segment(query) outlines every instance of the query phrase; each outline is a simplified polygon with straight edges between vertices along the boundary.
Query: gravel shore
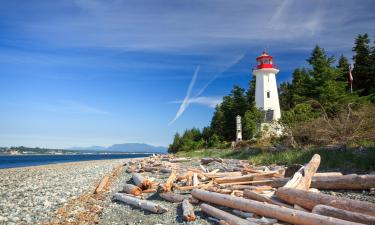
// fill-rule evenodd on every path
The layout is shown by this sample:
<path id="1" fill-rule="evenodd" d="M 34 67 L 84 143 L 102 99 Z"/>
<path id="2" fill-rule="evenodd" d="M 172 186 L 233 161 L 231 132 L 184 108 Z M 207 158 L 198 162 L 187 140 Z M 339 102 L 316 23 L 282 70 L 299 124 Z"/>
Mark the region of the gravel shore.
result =
<path id="1" fill-rule="evenodd" d="M 55 214 L 57 210 L 72 199 L 86 192 L 91 191 L 104 175 L 112 171 L 114 167 L 118 166 L 130 159 L 121 159 L 119 160 L 105 160 L 78 162 L 29 167 L 6 169 L 0 169 L 0 175 L 1 179 L 0 186 L 0 224 L 41 224 L 42 222 L 49 221 Z"/>
<path id="2" fill-rule="evenodd" d="M 0 169 L 0 224 L 41 224 L 45 225 L 58 224 L 95 224 L 114 225 L 119 224 L 126 225 L 189 224 L 193 225 L 202 224 L 216 224 L 211 221 L 199 210 L 199 206 L 195 205 L 197 220 L 189 223 L 183 221 L 181 209 L 178 203 L 170 203 L 163 200 L 155 193 L 143 194 L 143 198 L 167 207 L 169 211 L 163 214 L 154 214 L 111 200 L 114 194 L 122 191 L 123 185 L 131 182 L 131 174 L 126 172 L 122 165 L 130 160 L 135 161 L 141 159 L 120 159 L 66 163 L 31 167 L 7 169 Z M 321 191 L 325 193 L 375 203 L 375 196 L 366 191 Z M 104 176 L 110 176 L 111 183 L 103 195 L 93 194 L 96 187 Z M 155 173 L 145 173 L 144 176 L 152 177 L 157 182 L 165 181 L 169 174 Z M 199 167 L 199 160 L 193 160 L 183 164 L 190 167 Z M 213 163 L 213 167 L 207 166 L 210 170 L 219 166 Z"/>

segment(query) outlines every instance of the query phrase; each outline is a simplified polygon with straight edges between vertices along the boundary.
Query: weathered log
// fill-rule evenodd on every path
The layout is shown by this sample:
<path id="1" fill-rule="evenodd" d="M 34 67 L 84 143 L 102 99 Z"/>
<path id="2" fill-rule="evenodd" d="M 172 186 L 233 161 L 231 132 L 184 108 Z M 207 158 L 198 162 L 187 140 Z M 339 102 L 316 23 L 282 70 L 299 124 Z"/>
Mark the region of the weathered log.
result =
<path id="1" fill-rule="evenodd" d="M 227 222 L 228 224 L 233 225 L 259 225 L 256 223 L 254 223 L 247 220 L 234 215 L 204 203 L 202 204 L 201 205 L 201 210 L 205 213 L 211 216 Z"/>
<path id="2" fill-rule="evenodd" d="M 323 205 L 317 205 L 313 208 L 312 212 L 318 214 L 323 215 L 350 221 L 366 224 L 375 224 L 375 217 L 373 216 L 368 215 L 360 213 L 352 212 L 346 210 L 340 209 L 334 207 Z"/>
<path id="3" fill-rule="evenodd" d="M 109 176 L 104 176 L 95 190 L 94 194 L 95 193 L 101 193 L 105 191 L 105 188 L 107 184 L 109 181 Z"/>
<path id="4" fill-rule="evenodd" d="M 212 162 L 217 162 L 221 163 L 225 161 L 224 160 L 220 158 L 202 158 L 201 160 L 201 164 L 206 165 L 204 164 L 208 164 Z"/>
<path id="5" fill-rule="evenodd" d="M 313 177 L 323 177 L 338 176 L 342 176 L 344 175 L 340 172 L 321 172 L 319 173 L 315 173 Z"/>
<path id="6" fill-rule="evenodd" d="M 165 200 L 170 201 L 168 202 L 178 203 L 182 202 L 185 199 L 189 199 L 191 202 L 193 201 L 191 201 L 192 197 L 191 195 L 183 195 L 171 192 L 166 192 L 164 193 L 159 193 L 159 196 Z"/>
<path id="7" fill-rule="evenodd" d="M 141 192 L 143 193 L 150 193 L 157 192 L 157 189 L 151 188 L 150 189 L 146 189 Z"/>
<path id="8" fill-rule="evenodd" d="M 175 179 L 177 175 L 177 174 L 176 170 L 172 170 L 172 171 L 166 182 L 160 186 L 160 190 L 163 192 L 167 192 L 171 191 L 171 189 L 173 185 Z"/>
<path id="9" fill-rule="evenodd" d="M 367 202 L 349 199 L 347 198 L 339 197 L 326 194 L 318 193 L 295 189 L 282 187 L 276 191 L 276 196 L 281 199 L 291 204 L 297 204 L 307 209 L 312 210 L 317 204 L 322 204 L 349 211 L 361 213 L 370 215 L 375 217 L 375 204 Z"/>
<path id="10" fill-rule="evenodd" d="M 131 194 L 137 196 L 142 194 L 142 189 L 137 186 L 130 184 L 125 184 L 123 188 L 123 191 L 128 194 Z"/>
<path id="11" fill-rule="evenodd" d="M 152 187 L 152 182 L 149 180 L 143 177 L 141 174 L 137 173 L 133 173 L 132 175 L 132 179 L 136 186 L 140 187 L 142 189 L 147 189 Z"/>
<path id="12" fill-rule="evenodd" d="M 182 157 L 180 158 L 169 159 L 169 162 L 176 163 L 183 162 L 187 162 L 192 160 L 184 157 Z"/>
<path id="13" fill-rule="evenodd" d="M 312 178 L 311 186 L 312 188 L 332 190 L 336 190 L 343 189 L 341 190 L 350 189 L 348 190 L 355 189 L 359 190 L 370 189 L 371 187 L 375 187 L 375 175 L 353 175 L 331 176 L 319 176 L 319 175 Z M 288 182 L 288 178 L 272 178 L 274 179 L 265 180 L 254 183 L 251 185 L 265 185 L 270 186 L 276 188 L 284 186 Z"/>
<path id="14" fill-rule="evenodd" d="M 231 211 L 233 212 L 233 213 L 241 217 L 246 218 L 250 218 L 254 217 L 254 214 L 252 213 L 246 212 L 239 210 L 235 209 Z"/>
<path id="15" fill-rule="evenodd" d="M 217 172 L 215 173 L 204 173 L 203 175 L 209 178 L 217 178 L 231 176 L 240 176 L 243 174 L 240 172 Z"/>
<path id="16" fill-rule="evenodd" d="M 273 199 L 259 194 L 249 190 L 244 190 L 244 194 L 243 192 L 244 197 L 254 200 L 262 202 L 266 202 L 272 204 L 289 208 L 292 208 L 292 206 L 286 204 L 279 201 L 277 201 Z"/>
<path id="17" fill-rule="evenodd" d="M 196 187 L 199 185 L 199 181 L 198 178 L 197 173 L 193 173 L 193 186 Z"/>
<path id="18" fill-rule="evenodd" d="M 358 190 L 369 189 L 375 186 L 375 175 L 361 175 L 351 174 L 353 175 L 333 176 L 323 176 L 313 177 L 312 182 L 312 186 L 313 188 L 322 189 L 360 189 Z"/>
<path id="19" fill-rule="evenodd" d="M 190 203 L 188 199 L 184 199 L 181 204 L 182 209 L 183 213 L 183 217 L 184 221 L 188 221 L 188 222 L 197 220 L 196 219 L 196 218 L 193 207 Z"/>
<path id="20" fill-rule="evenodd" d="M 161 205 L 156 204 L 150 201 L 140 199 L 123 194 L 119 193 L 116 193 L 114 196 L 114 200 L 120 201 L 135 207 L 139 207 L 140 208 L 151 212 L 160 214 L 163 213 L 167 212 L 168 210 L 167 208 Z"/>
<path id="21" fill-rule="evenodd" d="M 266 173 L 258 174 L 254 174 L 239 176 L 224 177 L 218 178 L 215 179 L 215 182 L 219 184 L 228 183 L 233 183 L 242 182 L 253 181 L 255 177 L 256 178 L 266 178 L 273 177 L 273 175 L 277 172 L 268 172 Z"/>
<path id="22" fill-rule="evenodd" d="M 274 218 L 282 221 L 294 224 L 307 225 L 314 225 L 318 224 L 323 225 L 352 225 L 357 223 L 350 222 L 335 218 L 320 215 L 297 210 L 288 208 L 286 208 L 271 204 L 258 202 L 256 201 L 233 196 L 210 192 L 203 190 L 198 189 L 194 189 L 192 192 L 193 197 L 203 201 L 210 202 L 219 205 L 226 206 L 231 208 L 238 209 L 243 211 L 252 212 L 258 215 Z"/>
<path id="23" fill-rule="evenodd" d="M 321 158 L 319 154 L 315 154 L 307 165 L 301 168 L 293 175 L 292 179 L 287 182 L 284 186 L 284 187 L 293 188 L 304 190 L 308 190 L 310 187 L 312 178 L 316 172 L 320 164 Z"/>

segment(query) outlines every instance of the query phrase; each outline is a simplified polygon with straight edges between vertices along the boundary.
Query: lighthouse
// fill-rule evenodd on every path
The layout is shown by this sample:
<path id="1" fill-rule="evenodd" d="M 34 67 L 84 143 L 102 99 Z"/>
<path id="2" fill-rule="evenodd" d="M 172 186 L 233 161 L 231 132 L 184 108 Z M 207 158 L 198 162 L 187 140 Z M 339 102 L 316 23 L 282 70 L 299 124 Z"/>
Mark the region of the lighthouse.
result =
<path id="1" fill-rule="evenodd" d="M 281 115 L 278 93 L 276 79 L 276 75 L 279 71 L 273 63 L 273 58 L 264 51 L 260 56 L 256 58 L 257 66 L 253 70 L 253 74 L 256 78 L 255 102 L 257 108 L 262 110 L 265 114 L 264 122 L 261 125 L 261 129 L 265 131 L 265 126 L 267 126 L 267 133 L 273 133 L 277 135 L 281 134 L 281 127 L 275 122 L 280 119 Z"/>

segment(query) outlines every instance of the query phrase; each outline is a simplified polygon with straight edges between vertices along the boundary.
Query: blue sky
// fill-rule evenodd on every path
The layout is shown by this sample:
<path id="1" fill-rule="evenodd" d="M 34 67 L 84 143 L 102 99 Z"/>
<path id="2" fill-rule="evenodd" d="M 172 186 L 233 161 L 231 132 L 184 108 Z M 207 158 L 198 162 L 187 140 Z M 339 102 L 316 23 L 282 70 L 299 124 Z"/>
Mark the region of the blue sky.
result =
<path id="1" fill-rule="evenodd" d="M 236 84 L 246 88 L 251 76 L 251 69 L 255 64 L 255 57 L 265 49 L 273 56 L 281 71 L 277 78 L 279 83 L 289 79 L 294 68 L 307 65 L 305 61 L 314 46 L 318 44 L 325 48 L 329 54 L 337 56 L 344 54 L 350 58 L 354 38 L 357 34 L 366 32 L 375 36 L 375 0 L 356 1 L 352 0 L 339 1 L 319 0 L 315 1 L 279 0 L 260 1 L 194 0 L 185 1 L 167 0 L 135 0 L 131 1 L 109 0 L 104 1 L 94 0 L 50 1 L 34 0 L 0 0 L 0 146 L 34 146 L 60 148 L 73 146 L 108 145 L 129 142 L 140 142 L 166 146 L 171 142 L 174 133 L 194 126 L 200 128 L 209 124 L 213 111 L 213 107 Z"/>

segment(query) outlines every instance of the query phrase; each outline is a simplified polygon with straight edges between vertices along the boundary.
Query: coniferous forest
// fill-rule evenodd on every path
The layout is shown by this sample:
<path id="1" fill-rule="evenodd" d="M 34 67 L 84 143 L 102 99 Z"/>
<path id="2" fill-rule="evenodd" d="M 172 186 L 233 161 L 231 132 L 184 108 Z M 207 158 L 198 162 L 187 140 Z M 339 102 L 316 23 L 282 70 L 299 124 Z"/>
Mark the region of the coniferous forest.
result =
<path id="1" fill-rule="evenodd" d="M 279 95 L 282 117 L 279 122 L 283 127 L 284 134 L 280 137 L 270 137 L 267 141 L 271 144 L 281 144 L 290 148 L 305 146 L 319 146 L 334 145 L 346 148 L 352 146 L 373 146 L 375 141 L 375 44 L 370 39 L 369 34 L 360 34 L 355 39 L 353 50 L 353 74 L 352 93 L 349 84 L 349 60 L 343 55 L 337 58 L 327 54 L 323 47 L 317 46 L 313 49 L 310 56 L 307 60 L 309 66 L 305 68 L 296 68 L 293 73 L 291 82 L 282 82 L 279 87 Z M 258 127 L 264 119 L 264 113 L 255 107 L 255 81 L 254 76 L 246 90 L 238 86 L 234 86 L 229 95 L 223 97 L 222 103 L 216 107 L 210 125 L 201 129 L 194 128 L 185 130 L 183 134 L 176 133 L 172 143 L 169 147 L 170 152 L 186 151 L 209 148 L 229 148 L 235 139 L 236 123 L 235 119 L 238 114 L 242 117 L 243 138 L 244 140 L 242 144 L 249 145 L 256 143 L 263 139 Z"/>

